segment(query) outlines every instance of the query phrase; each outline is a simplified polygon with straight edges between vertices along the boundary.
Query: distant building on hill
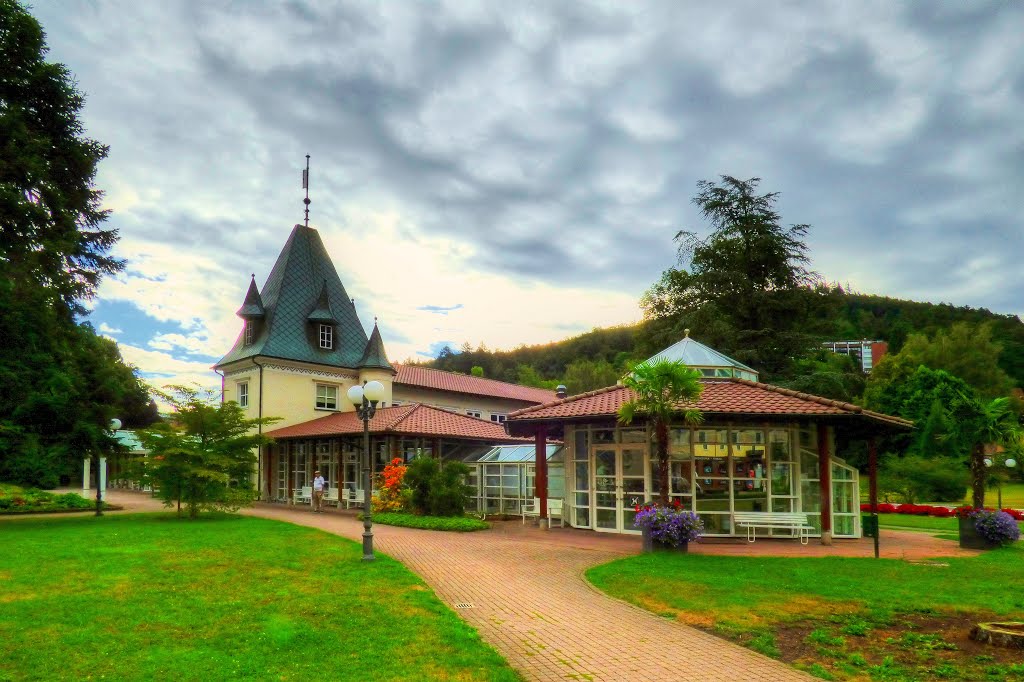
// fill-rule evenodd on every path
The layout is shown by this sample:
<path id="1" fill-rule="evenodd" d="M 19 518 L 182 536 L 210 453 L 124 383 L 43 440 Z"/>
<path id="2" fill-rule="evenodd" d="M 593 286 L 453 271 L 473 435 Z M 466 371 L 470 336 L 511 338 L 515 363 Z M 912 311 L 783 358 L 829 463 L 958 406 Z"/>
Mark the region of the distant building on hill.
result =
<path id="1" fill-rule="evenodd" d="M 888 343 L 880 340 L 848 340 L 823 342 L 823 347 L 835 353 L 851 356 L 865 373 L 870 373 L 873 368 L 888 351 Z"/>

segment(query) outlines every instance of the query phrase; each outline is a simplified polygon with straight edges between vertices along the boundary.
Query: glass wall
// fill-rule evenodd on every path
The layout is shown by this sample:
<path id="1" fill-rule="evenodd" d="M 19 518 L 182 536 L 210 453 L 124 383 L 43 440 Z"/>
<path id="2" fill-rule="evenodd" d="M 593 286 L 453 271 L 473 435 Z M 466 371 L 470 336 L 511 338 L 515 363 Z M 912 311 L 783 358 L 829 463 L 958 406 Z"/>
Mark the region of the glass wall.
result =
<path id="1" fill-rule="evenodd" d="M 821 528 L 821 497 L 819 460 L 817 440 L 817 429 L 813 424 L 802 428 L 798 431 L 799 445 L 800 494 L 800 511 L 807 514 L 809 524 L 815 528 L 814 532 L 820 534 Z"/>
<path id="2" fill-rule="evenodd" d="M 570 522 L 573 526 L 581 528 L 591 528 L 591 513 L 590 506 L 591 502 L 590 485 L 590 442 L 589 431 L 585 428 L 578 428 L 572 435 L 572 448 L 573 464 L 571 476 L 572 496 L 569 501 L 572 509 Z"/>
<path id="3" fill-rule="evenodd" d="M 859 492 L 858 472 L 852 467 L 840 461 L 833 460 L 831 464 L 832 478 L 832 491 L 833 535 L 837 537 L 859 537 L 860 533 Z"/>
<path id="4" fill-rule="evenodd" d="M 465 461 L 471 472 L 466 484 L 474 486 L 475 509 L 483 513 L 518 515 L 522 513 L 523 505 L 532 502 L 535 496 L 535 450 L 533 445 L 516 446 L 497 446 L 479 457 L 475 455 Z M 565 470 L 562 446 L 552 445 L 547 447 L 548 465 L 548 498 L 563 499 L 565 494 Z"/>

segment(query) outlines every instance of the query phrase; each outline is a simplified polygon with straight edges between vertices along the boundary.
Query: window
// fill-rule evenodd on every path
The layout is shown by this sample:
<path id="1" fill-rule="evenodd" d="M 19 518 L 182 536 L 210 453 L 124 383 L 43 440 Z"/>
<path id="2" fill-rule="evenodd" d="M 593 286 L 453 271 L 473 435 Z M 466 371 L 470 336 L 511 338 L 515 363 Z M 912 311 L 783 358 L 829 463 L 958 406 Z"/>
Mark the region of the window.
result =
<path id="1" fill-rule="evenodd" d="M 240 407 L 244 408 L 248 407 L 249 400 L 248 383 L 246 382 L 241 382 L 237 384 L 237 393 L 238 399 L 237 401 Z"/>
<path id="2" fill-rule="evenodd" d="M 325 349 L 332 349 L 333 345 L 333 329 L 331 325 L 321 324 L 319 327 L 319 340 L 320 348 Z"/>
<path id="3" fill-rule="evenodd" d="M 251 345 L 254 340 L 254 325 L 252 321 L 246 321 L 244 324 L 244 345 Z"/>
<path id="4" fill-rule="evenodd" d="M 507 420 L 507 415 L 503 414 L 492 414 L 490 415 L 490 419 L 492 422 L 503 423 Z"/>
<path id="5" fill-rule="evenodd" d="M 316 408 L 321 409 L 337 410 L 337 398 L 338 390 L 337 386 L 321 384 L 316 384 Z"/>
<path id="6" fill-rule="evenodd" d="M 467 410 L 466 413 L 467 415 L 472 417 L 481 418 L 481 414 L 483 414 L 478 410 Z"/>

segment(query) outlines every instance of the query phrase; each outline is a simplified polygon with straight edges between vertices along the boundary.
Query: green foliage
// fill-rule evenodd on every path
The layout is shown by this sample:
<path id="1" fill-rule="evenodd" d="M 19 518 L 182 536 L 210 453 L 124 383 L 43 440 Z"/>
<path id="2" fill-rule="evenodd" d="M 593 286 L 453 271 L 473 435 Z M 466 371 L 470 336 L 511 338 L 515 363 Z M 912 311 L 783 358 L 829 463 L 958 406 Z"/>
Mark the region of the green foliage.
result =
<path id="1" fill-rule="evenodd" d="M 0 0 L 0 153 L 0 387 L 0 478 L 47 487 L 58 485 L 61 476 L 74 474 L 73 463 L 86 456 L 116 452 L 116 444 L 106 431 L 111 417 L 120 416 L 128 426 L 155 419 L 147 392 L 121 358 L 114 343 L 97 336 L 89 325 L 76 324 L 74 316 L 85 314 L 84 301 L 92 297 L 102 276 L 119 271 L 124 263 L 109 256 L 118 232 L 101 229 L 108 213 L 100 209 L 101 193 L 92 187 L 97 165 L 108 153 L 105 146 L 84 137 L 79 115 L 84 102 L 67 67 L 45 61 L 47 49 L 41 27 L 19 2 Z"/>
<path id="2" fill-rule="evenodd" d="M 535 368 L 526 364 L 517 366 L 515 383 L 525 386 L 550 389 L 556 388 L 559 382 L 558 380 L 546 380 L 542 378 Z"/>
<path id="3" fill-rule="evenodd" d="M 634 397 L 620 405 L 618 417 L 623 424 L 630 424 L 638 416 L 644 416 L 653 424 L 658 464 L 659 499 L 662 505 L 668 505 L 668 425 L 675 415 L 682 415 L 688 424 L 697 424 L 703 419 L 701 413 L 694 407 L 702 392 L 703 386 L 700 382 L 700 373 L 680 362 L 661 360 L 655 362 L 638 364 L 623 380 L 623 385 L 634 393 Z"/>
<path id="4" fill-rule="evenodd" d="M 451 516 L 445 517 L 416 515 L 412 514 L 387 512 L 389 513 L 374 513 L 373 521 L 380 524 L 432 530 L 463 532 L 469 532 L 488 529 L 491 525 L 485 521 L 470 517 Z"/>
<path id="5" fill-rule="evenodd" d="M 484 368 L 478 365 L 476 365 L 471 368 L 470 375 L 477 377 L 484 377 L 485 373 Z"/>
<path id="6" fill-rule="evenodd" d="M 0 514 L 11 514 L 87 510 L 95 507 L 95 503 L 75 493 L 56 494 L 32 488 L 23 488 L 9 484 L 0 484 Z"/>
<path id="7" fill-rule="evenodd" d="M 571 363 L 565 370 L 563 381 L 570 396 L 614 385 L 624 374 L 611 363 L 603 359 L 593 360 L 579 358 Z"/>
<path id="8" fill-rule="evenodd" d="M 957 322 L 947 329 L 939 329 L 930 337 L 924 334 L 911 334 L 899 352 L 885 356 L 872 371 L 868 399 L 875 389 L 908 379 L 918 367 L 923 366 L 938 370 L 943 370 L 963 380 L 982 396 L 989 399 L 1008 394 L 1014 381 L 997 365 L 1003 347 L 992 339 L 992 324 L 971 325 L 964 322 Z"/>
<path id="9" fill-rule="evenodd" d="M 956 503 L 962 500 L 970 479 L 970 472 L 962 461 L 945 458 L 928 458 L 918 455 L 908 455 L 901 457 L 891 457 L 884 460 L 879 473 L 879 488 L 885 493 L 895 493 L 899 502 L 913 504 L 925 502 Z"/>
<path id="10" fill-rule="evenodd" d="M 860 399 L 865 387 L 865 375 L 850 356 L 819 350 L 806 357 L 797 359 L 794 364 L 795 377 L 791 380 L 778 382 L 780 386 L 802 392 L 852 403 Z"/>
<path id="11" fill-rule="evenodd" d="M 184 387 L 173 387 L 173 393 L 165 397 L 175 410 L 171 421 L 139 433 L 140 440 L 149 453 L 136 467 L 134 478 L 156 490 L 156 496 L 169 506 L 177 502 L 179 514 L 184 503 L 191 518 L 196 518 L 201 510 L 234 510 L 252 503 L 257 497 L 250 479 L 257 459 L 253 450 L 258 446 L 269 443 L 270 439 L 254 431 L 258 426 L 273 423 L 276 418 L 248 419 L 236 402 L 219 402 L 211 395 L 202 395 L 196 390 Z"/>
<path id="12" fill-rule="evenodd" d="M 408 466 L 405 476 L 405 481 L 412 493 L 411 503 L 415 513 L 421 515 L 444 517 L 461 517 L 470 503 L 472 490 L 465 482 L 470 470 L 464 463 L 455 461 L 442 463 L 431 457 L 416 457 Z"/>
<path id="13" fill-rule="evenodd" d="M 0 678 L 16 680 L 160 680 L 460 680 L 466 682 L 511 682 L 521 679 L 510 666 L 403 564 L 379 553 L 374 562 L 363 562 L 360 544 L 313 529 L 263 519 L 211 514 L 184 529 L 168 514 L 134 514 L 102 517 L 23 519 L 2 527 L 0 598 Z"/>

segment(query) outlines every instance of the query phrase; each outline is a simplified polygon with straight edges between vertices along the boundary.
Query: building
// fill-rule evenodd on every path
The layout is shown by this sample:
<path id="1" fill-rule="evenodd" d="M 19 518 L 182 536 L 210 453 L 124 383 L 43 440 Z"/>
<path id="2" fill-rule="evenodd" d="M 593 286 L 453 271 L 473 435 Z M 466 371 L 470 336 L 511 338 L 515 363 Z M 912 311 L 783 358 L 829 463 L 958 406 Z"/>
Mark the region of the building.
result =
<path id="1" fill-rule="evenodd" d="M 866 340 L 838 341 L 829 341 L 822 344 L 824 348 L 832 352 L 850 356 L 864 373 L 868 374 L 888 351 L 888 345 L 884 340 Z"/>
<path id="2" fill-rule="evenodd" d="M 732 514 L 738 511 L 804 512 L 824 543 L 835 537 L 860 537 L 859 476 L 836 449 L 836 433 L 842 429 L 850 436 L 869 440 L 883 432 L 913 428 L 911 422 L 842 402 L 806 394 L 731 375 L 739 364 L 687 337 L 684 351 L 693 356 L 718 359 L 719 366 L 704 366 L 703 393 L 695 405 L 680 405 L 680 409 L 695 407 L 704 414 L 704 422 L 694 428 L 679 422 L 670 426 L 670 497 L 701 516 L 709 536 L 743 535 L 735 530 Z M 634 507 L 655 498 L 659 489 L 651 429 L 641 420 L 627 427 L 617 422 L 618 409 L 634 395 L 623 386 L 613 386 L 513 412 L 506 423 L 510 434 L 535 439 L 538 498 L 546 499 L 546 449 L 549 438 L 564 440 L 564 511 L 568 525 L 604 532 L 639 533 L 633 527 Z M 790 536 L 790 529 L 772 531 L 772 535 Z"/>
<path id="3" fill-rule="evenodd" d="M 281 419 L 266 431 L 281 442 L 259 453 L 259 487 L 265 499 L 286 499 L 294 488 L 300 488 L 322 460 L 334 473 L 328 482 L 339 487 L 356 481 L 345 468 L 358 444 L 350 436 L 357 421 L 345 394 L 351 386 L 374 380 L 382 382 L 386 393 L 373 424 L 375 466 L 382 466 L 384 455 L 428 452 L 449 456 L 461 445 L 489 446 L 516 441 L 505 433 L 502 424 L 509 413 L 555 399 L 555 392 L 476 377 L 390 362 L 376 322 L 368 336 L 316 229 L 295 225 L 261 290 L 253 274 L 241 307 L 236 313 L 243 323 L 234 345 L 213 367 L 222 377 L 222 400 L 238 402 L 250 417 L 276 417 Z"/>

